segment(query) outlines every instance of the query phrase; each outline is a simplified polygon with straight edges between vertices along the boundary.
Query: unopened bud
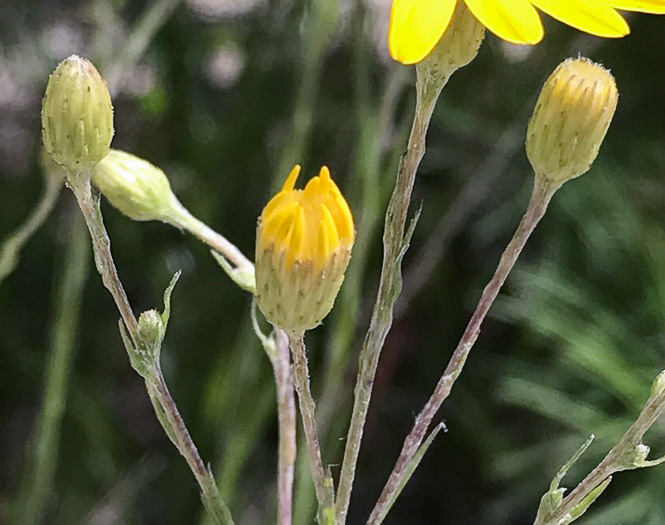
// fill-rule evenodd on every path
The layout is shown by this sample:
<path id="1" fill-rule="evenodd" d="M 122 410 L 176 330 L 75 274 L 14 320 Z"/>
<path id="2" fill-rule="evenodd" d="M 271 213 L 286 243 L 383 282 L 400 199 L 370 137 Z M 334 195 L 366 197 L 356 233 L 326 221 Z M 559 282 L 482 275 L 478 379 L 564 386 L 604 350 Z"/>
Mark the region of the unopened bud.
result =
<path id="1" fill-rule="evenodd" d="M 110 95 L 105 81 L 91 62 L 76 55 L 72 55 L 59 64 L 49 79 L 42 105 L 42 135 L 44 146 L 48 154 L 71 174 L 77 174 L 89 170 L 108 153 L 113 135 L 113 111 Z"/>
<path id="2" fill-rule="evenodd" d="M 124 214 L 132 219 L 137 221 L 158 220 L 168 222 L 173 213 L 174 208 L 182 206 L 173 193 L 168 179 L 163 171 L 149 162 L 131 154 L 118 150 L 111 150 L 106 157 L 95 166 L 92 177 L 92 182 L 109 201 L 113 205 Z"/>
<path id="3" fill-rule="evenodd" d="M 544 84 L 527 130 L 526 151 L 536 175 L 557 185 L 561 184 L 586 172 L 596 158 L 617 106 L 618 93 L 615 81 L 609 71 L 587 59 L 579 58 L 567 60 L 560 64 Z"/>
<path id="4" fill-rule="evenodd" d="M 268 320 L 279 327 L 292 333 L 299 334 L 317 326 L 330 311 L 341 286 L 355 239 L 355 233 L 353 217 L 346 201 L 333 181 L 327 168 L 322 166 L 319 176 L 311 178 L 303 191 L 294 188 L 301 166 L 296 166 L 291 172 L 282 189 L 265 207 L 259 220 L 256 247 L 256 292 L 258 306 Z"/>
<path id="5" fill-rule="evenodd" d="M 140 316 L 138 322 L 141 335 L 144 342 L 148 347 L 161 346 L 165 328 L 161 315 L 158 311 L 153 309 L 143 312 Z"/>

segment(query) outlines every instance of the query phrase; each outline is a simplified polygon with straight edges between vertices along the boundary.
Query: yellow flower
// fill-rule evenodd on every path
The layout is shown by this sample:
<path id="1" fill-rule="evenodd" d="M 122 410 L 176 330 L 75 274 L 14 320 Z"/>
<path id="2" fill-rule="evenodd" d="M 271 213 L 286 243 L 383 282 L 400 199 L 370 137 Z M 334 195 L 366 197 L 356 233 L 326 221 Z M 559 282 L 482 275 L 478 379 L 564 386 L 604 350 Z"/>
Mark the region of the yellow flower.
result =
<path id="1" fill-rule="evenodd" d="M 393 0 L 389 32 L 389 52 L 394 59 L 405 64 L 415 64 L 424 59 L 433 49 L 447 30 L 457 2 L 463 1 L 476 18 L 491 31 L 505 41 L 518 44 L 536 44 L 543 38 L 544 32 L 538 9 L 558 20 L 576 29 L 596 36 L 612 38 L 626 36 L 629 32 L 628 24 L 616 10 L 633 11 L 665 15 L 665 0 Z"/>
<path id="2" fill-rule="evenodd" d="M 300 170 L 300 166 L 294 166 L 282 189 L 265 207 L 259 220 L 256 247 L 256 291 L 259 308 L 270 322 L 290 332 L 299 334 L 318 325 L 331 309 L 342 282 L 350 257 L 355 238 L 354 222 L 348 204 L 331 178 L 327 167 L 322 167 L 318 176 L 312 178 L 303 190 L 294 189 Z"/>

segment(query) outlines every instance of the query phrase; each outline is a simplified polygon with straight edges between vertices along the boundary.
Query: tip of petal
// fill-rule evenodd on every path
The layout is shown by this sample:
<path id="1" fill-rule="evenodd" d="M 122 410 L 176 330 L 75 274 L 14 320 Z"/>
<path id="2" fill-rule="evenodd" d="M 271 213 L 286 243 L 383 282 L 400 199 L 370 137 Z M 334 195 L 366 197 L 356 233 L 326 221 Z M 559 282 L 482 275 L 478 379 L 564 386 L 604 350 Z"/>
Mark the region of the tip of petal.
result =
<path id="1" fill-rule="evenodd" d="M 288 177 L 283 186 L 282 191 L 292 191 L 294 188 L 298 177 L 301 170 L 301 165 L 296 164 L 292 169 Z"/>
<path id="2" fill-rule="evenodd" d="M 328 167 L 324 165 L 325 166 L 322 166 L 320 170 L 319 175 L 323 181 L 331 181 L 331 177 L 330 172 Z"/>

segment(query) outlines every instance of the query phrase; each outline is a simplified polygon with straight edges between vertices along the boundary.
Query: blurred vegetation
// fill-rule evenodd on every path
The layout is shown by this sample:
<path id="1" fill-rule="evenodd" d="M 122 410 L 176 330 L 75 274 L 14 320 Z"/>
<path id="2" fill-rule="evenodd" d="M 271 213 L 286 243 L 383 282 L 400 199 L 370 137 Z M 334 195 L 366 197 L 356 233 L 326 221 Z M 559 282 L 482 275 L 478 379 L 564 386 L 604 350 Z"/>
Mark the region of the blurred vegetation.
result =
<path id="1" fill-rule="evenodd" d="M 547 19 L 547 39 L 536 48 L 515 48 L 489 35 L 476 61 L 453 77 L 437 108 L 413 201 L 424 208 L 405 266 L 405 294 L 381 360 L 349 521 L 359 524 L 376 500 L 414 418 L 435 384 L 527 202 L 532 179 L 522 146 L 527 119 L 542 82 L 562 59 L 582 53 L 612 69 L 622 95 L 615 120 L 593 171 L 559 191 L 492 313 L 463 376 L 439 415 L 450 431 L 437 439 L 386 523 L 531 524 L 540 498 L 557 469 L 592 432 L 598 439 L 564 484 L 570 486 L 599 460 L 629 425 L 648 395 L 651 381 L 663 367 L 665 306 L 665 114 L 662 17 L 633 16 L 630 38 L 600 42 Z M 295 161 L 311 174 L 327 163 L 357 216 L 358 241 L 345 286 L 331 317 L 308 337 L 315 391 L 326 436 L 322 453 L 336 475 L 348 419 L 358 349 L 378 281 L 382 216 L 411 118 L 413 70 L 389 62 L 384 47 L 389 0 L 323 2 L 316 0 L 196 0 L 165 2 L 145 51 L 123 64 L 136 25 L 153 4 L 141 2 L 34 0 L 0 7 L 0 237 L 10 234 L 34 208 L 43 183 L 39 168 L 39 109 L 48 74 L 59 60 L 74 52 L 89 57 L 112 83 L 116 119 L 116 146 L 148 159 L 166 170 L 181 201 L 194 213 L 252 255 L 256 216 Z M 24 249 L 18 268 L 0 287 L 0 523 L 16 523 L 30 492 L 34 445 L 48 367 L 61 329 L 75 334 L 65 366 L 64 408 L 58 445 L 51 445 L 55 476 L 43 524 L 176 524 L 205 522 L 191 474 L 158 425 L 140 377 L 131 370 L 117 330 L 117 311 L 95 272 L 78 272 L 82 296 L 67 305 L 62 293 L 73 286 L 66 262 L 83 235 L 72 196 L 64 191 L 51 217 Z M 163 354 L 164 374 L 205 461 L 210 461 L 239 524 L 270 523 L 274 514 L 277 427 L 271 370 L 250 328 L 248 298 L 229 282 L 203 245 L 160 223 L 133 223 L 106 205 L 104 210 L 118 269 L 136 312 L 157 306 L 173 272 L 182 268 Z M 664 524 L 665 469 L 620 474 L 581 524 Z M 297 484 L 297 523 L 312 523 L 313 503 L 306 465 Z M 664 438 L 662 424 L 648 435 L 656 453 Z"/>

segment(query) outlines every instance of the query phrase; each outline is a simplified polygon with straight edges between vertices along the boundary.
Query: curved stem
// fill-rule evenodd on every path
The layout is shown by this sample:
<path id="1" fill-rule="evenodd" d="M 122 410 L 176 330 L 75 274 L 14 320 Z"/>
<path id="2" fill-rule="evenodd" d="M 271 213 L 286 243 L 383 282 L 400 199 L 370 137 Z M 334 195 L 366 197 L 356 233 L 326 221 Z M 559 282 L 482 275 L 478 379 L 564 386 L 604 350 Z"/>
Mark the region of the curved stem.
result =
<path id="1" fill-rule="evenodd" d="M 324 472 L 319 443 L 316 419 L 316 406 L 311 393 L 305 344 L 303 336 L 288 334 L 293 360 L 293 371 L 295 387 L 298 394 L 300 410 L 309 454 L 311 472 L 315 487 L 317 499 L 319 504 L 318 519 L 319 523 L 330 523 L 334 521 L 333 513 L 334 497 L 332 478 Z"/>
<path id="2" fill-rule="evenodd" d="M 38 203 L 23 224 L 9 236 L 5 240 L 0 248 L 0 284 L 8 276 L 12 273 L 18 264 L 20 252 L 27 242 L 48 217 L 53 209 L 63 186 L 63 180 L 52 174 L 45 172 L 45 187 Z"/>
<path id="3" fill-rule="evenodd" d="M 254 269 L 254 264 L 232 243 L 222 235 L 212 229 L 200 220 L 193 216 L 179 201 L 173 205 L 177 215 L 171 223 L 175 227 L 184 229 L 224 257 L 239 269 L 248 271 L 253 273 Z"/>
<path id="4" fill-rule="evenodd" d="M 376 525 L 382 522 L 398 492 L 405 483 L 409 465 L 418 452 L 431 422 L 442 403 L 448 397 L 453 385 L 461 372 L 468 356 L 479 334 L 482 323 L 528 239 L 545 212 L 550 201 L 557 188 L 537 176 L 534 183 L 533 194 L 526 212 L 509 244 L 503 253 L 498 266 L 492 278 L 486 287 L 468 325 L 433 393 L 419 414 L 412 430 L 406 438 L 395 466 L 368 520 L 368 524 Z"/>

